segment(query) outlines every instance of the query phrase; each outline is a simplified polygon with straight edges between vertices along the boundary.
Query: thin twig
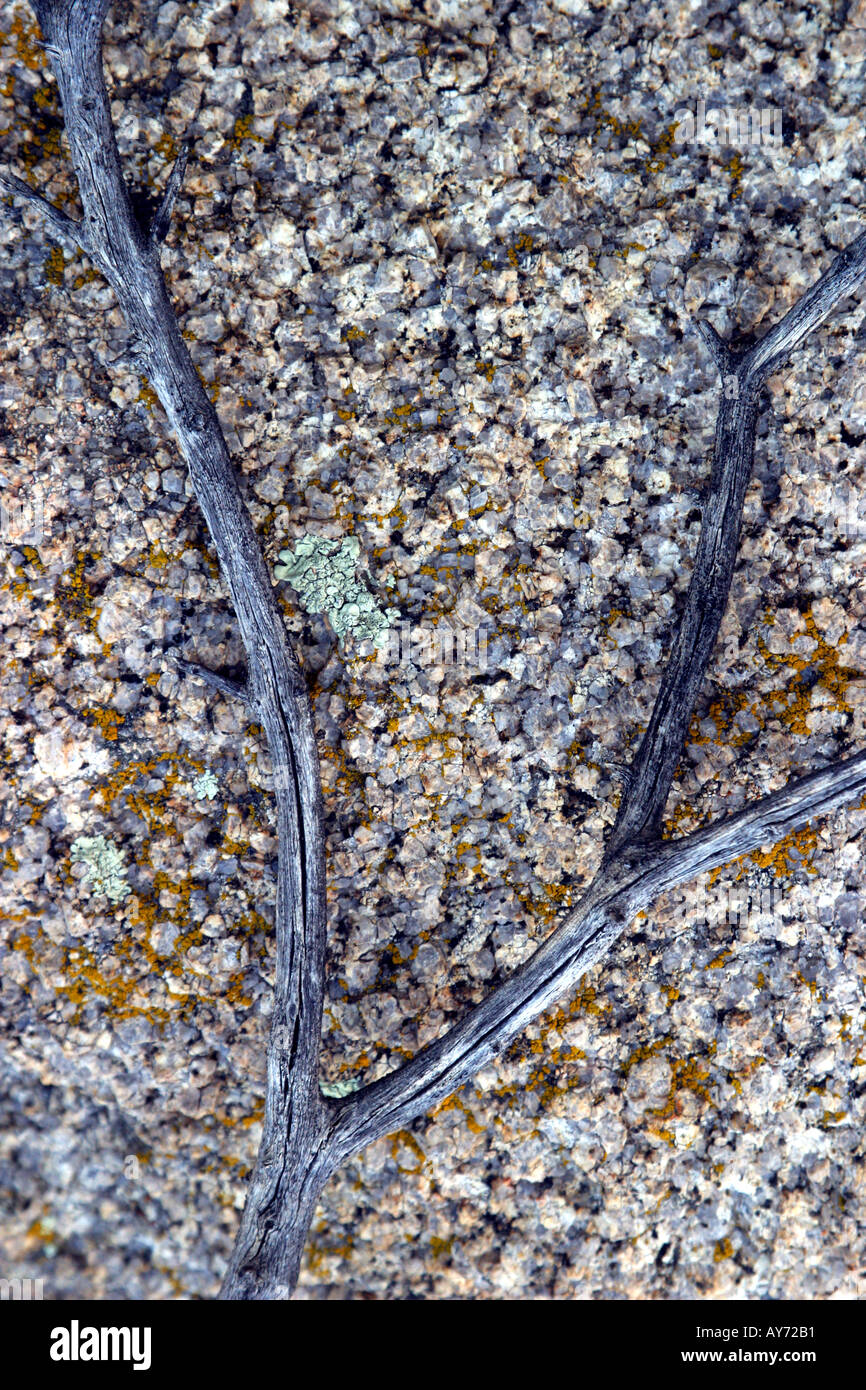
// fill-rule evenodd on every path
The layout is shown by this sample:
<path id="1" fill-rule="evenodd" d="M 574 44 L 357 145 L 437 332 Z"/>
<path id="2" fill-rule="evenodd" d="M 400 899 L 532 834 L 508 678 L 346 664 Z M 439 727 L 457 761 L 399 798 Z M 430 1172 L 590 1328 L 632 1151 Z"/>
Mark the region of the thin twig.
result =
<path id="1" fill-rule="evenodd" d="M 327 1116 L 317 1082 L 321 1026 L 326 914 L 323 813 L 319 764 L 308 695 L 214 409 L 181 337 L 160 268 L 158 243 L 137 222 L 119 158 L 102 71 L 101 32 L 109 0 L 35 0 L 34 7 L 56 77 L 84 214 L 84 246 L 111 284 L 149 379 L 166 412 L 189 470 L 237 616 L 247 656 L 250 686 L 275 763 L 290 774 L 275 781 L 279 846 L 276 916 L 277 963 L 263 1140 L 236 1246 L 237 1260 L 257 1259 L 271 1284 L 279 1271 L 298 1216 L 280 1186 L 284 1169 L 294 1176 L 304 1172 L 321 1139 Z M 62 215 L 43 209 L 50 228 L 67 227 Z M 167 210 L 183 169 L 181 160 L 164 202 Z M 12 190 L 34 201 L 31 189 L 16 184 Z"/>
<path id="2" fill-rule="evenodd" d="M 704 503 L 701 529 L 686 603 L 658 695 L 632 767 L 632 780 L 623 796 L 605 854 L 611 860 L 624 845 L 643 836 L 657 836 L 666 803 L 727 604 L 736 561 L 746 492 L 752 474 L 759 394 L 766 380 L 796 346 L 866 277 L 866 236 L 865 232 L 837 256 L 827 272 L 756 346 L 735 355 L 705 320 L 697 324 L 723 378 L 709 491 Z"/>
<path id="3" fill-rule="evenodd" d="M 779 840 L 819 816 L 860 801 L 866 794 L 866 752 L 790 783 L 787 787 L 720 821 L 680 839 L 629 847 L 603 868 L 572 911 L 534 954 L 442 1037 L 386 1077 L 333 1104 L 340 1112 L 333 1134 L 340 1161 L 379 1138 L 398 1129 L 467 1083 L 538 1015 L 569 996 L 587 970 L 600 961 L 629 924 L 663 892 L 694 880 L 701 874 Z"/>
<path id="4" fill-rule="evenodd" d="M 95 253 L 83 224 L 68 216 L 17 176 L 7 173 L 0 173 L 0 192 L 13 195 L 22 198 L 40 214 L 47 230 L 54 239 L 71 248 L 81 248 L 92 259 L 96 259 Z"/>
<path id="5" fill-rule="evenodd" d="M 248 682 L 241 683 L 220 675 L 204 666 L 187 660 L 173 653 L 172 660 L 184 673 L 200 680 L 211 688 L 216 690 L 230 698 L 240 699 L 246 703 L 253 703 L 254 701 Z"/>
<path id="6" fill-rule="evenodd" d="M 191 142 L 188 138 L 182 144 L 178 155 L 171 170 L 159 207 L 150 224 L 150 237 L 158 245 L 164 241 L 170 228 L 171 218 L 176 199 L 182 185 L 191 148 Z"/>

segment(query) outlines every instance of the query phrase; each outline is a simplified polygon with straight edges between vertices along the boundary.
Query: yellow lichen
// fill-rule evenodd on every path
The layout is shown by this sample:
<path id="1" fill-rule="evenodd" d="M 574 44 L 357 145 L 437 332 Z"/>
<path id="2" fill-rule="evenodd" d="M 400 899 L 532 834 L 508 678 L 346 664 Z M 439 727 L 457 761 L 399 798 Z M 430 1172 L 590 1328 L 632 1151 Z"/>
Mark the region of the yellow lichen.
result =
<path id="1" fill-rule="evenodd" d="M 63 251 L 60 247 L 54 247 L 50 252 L 45 261 L 45 277 L 48 282 L 56 286 L 62 286 L 64 279 L 65 258 Z"/>
<path id="2" fill-rule="evenodd" d="M 401 1130 L 387 1136 L 390 1142 L 391 1156 L 397 1165 L 398 1170 L 404 1174 L 415 1174 L 420 1172 L 427 1163 L 426 1155 L 415 1137 L 408 1130 Z M 402 1150 L 407 1150 L 416 1161 L 414 1166 L 401 1163 L 398 1156 Z"/>

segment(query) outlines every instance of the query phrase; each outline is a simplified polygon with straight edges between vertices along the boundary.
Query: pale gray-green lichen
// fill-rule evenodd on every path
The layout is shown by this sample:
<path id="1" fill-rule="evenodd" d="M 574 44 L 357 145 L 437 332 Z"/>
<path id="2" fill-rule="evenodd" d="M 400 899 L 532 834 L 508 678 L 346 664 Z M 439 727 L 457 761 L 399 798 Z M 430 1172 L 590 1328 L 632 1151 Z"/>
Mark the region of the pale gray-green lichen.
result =
<path id="1" fill-rule="evenodd" d="M 399 610 L 392 608 L 380 610 L 373 595 L 355 574 L 360 553 L 360 542 L 354 535 L 341 540 L 305 535 L 297 543 L 294 549 L 281 551 L 274 571 L 277 578 L 288 582 L 297 592 L 306 612 L 325 614 L 341 642 L 349 635 L 360 642 L 369 639 L 377 649 L 385 640 L 390 626 L 399 616 Z"/>
<path id="2" fill-rule="evenodd" d="M 330 1098 L 342 1098 L 360 1089 L 360 1080 L 353 1078 L 343 1080 L 330 1083 L 319 1081 L 321 1093 Z"/>
<path id="3" fill-rule="evenodd" d="M 121 851 L 103 835 L 80 836 L 73 843 L 71 849 L 71 860 L 85 864 L 90 885 L 97 894 L 103 894 L 113 903 L 119 903 L 132 891 L 125 878 L 126 872 Z"/>
<path id="4" fill-rule="evenodd" d="M 218 779 L 212 771 L 206 770 L 197 777 L 193 784 L 193 789 L 198 800 L 202 800 L 206 798 L 211 801 L 215 796 L 219 787 Z"/>

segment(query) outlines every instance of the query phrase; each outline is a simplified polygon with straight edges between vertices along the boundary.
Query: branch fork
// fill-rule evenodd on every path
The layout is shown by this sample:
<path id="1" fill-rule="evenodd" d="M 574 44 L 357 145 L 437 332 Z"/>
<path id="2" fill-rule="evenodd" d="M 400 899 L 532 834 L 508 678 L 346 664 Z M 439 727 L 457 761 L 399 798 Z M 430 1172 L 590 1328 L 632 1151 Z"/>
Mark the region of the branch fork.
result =
<path id="1" fill-rule="evenodd" d="M 39 213 L 49 234 L 60 243 L 70 248 L 80 248 L 103 273 L 106 268 L 101 259 L 99 228 L 91 219 L 76 220 L 58 208 L 31 186 L 13 174 L 0 172 L 0 192 L 21 198 Z M 148 237 L 155 249 L 163 243 L 170 228 L 172 212 L 183 181 L 191 149 L 191 140 L 185 139 L 171 170 L 162 198 L 147 230 Z M 82 104 L 82 110 L 95 110 L 95 102 L 86 99 Z M 59 56 L 58 49 L 46 47 L 46 51 Z"/>
<path id="2" fill-rule="evenodd" d="M 198 679 L 208 686 L 229 698 L 238 699 L 255 708 L 255 700 L 248 680 L 241 682 L 235 681 L 198 663 L 192 662 L 172 652 L 171 658 L 176 666 L 185 674 Z"/>

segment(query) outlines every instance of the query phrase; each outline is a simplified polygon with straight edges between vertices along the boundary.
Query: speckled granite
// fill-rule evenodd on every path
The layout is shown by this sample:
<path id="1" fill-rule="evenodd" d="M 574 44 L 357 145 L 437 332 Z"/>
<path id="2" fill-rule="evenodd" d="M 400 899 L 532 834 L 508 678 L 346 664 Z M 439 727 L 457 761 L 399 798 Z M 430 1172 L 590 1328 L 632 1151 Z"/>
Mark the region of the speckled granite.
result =
<path id="1" fill-rule="evenodd" d="M 426 5 L 213 3 L 115 5 L 105 51 L 121 151 L 144 200 L 157 194 L 184 133 L 196 144 L 163 261 L 184 334 L 217 403 L 270 564 L 304 535 L 358 538 L 369 583 L 407 627 L 483 635 L 483 661 L 365 656 L 279 590 L 311 675 L 329 816 L 331 931 L 322 1077 L 331 1087 L 382 1074 L 435 1035 L 539 942 L 597 863 L 629 753 L 649 712 L 697 533 L 719 386 L 690 318 L 699 310 L 727 336 L 775 320 L 863 227 L 865 5 L 656 5 L 426 1 Z M 260 1132 L 272 970 L 275 836 L 266 748 L 243 708 L 178 672 L 170 652 L 240 674 L 243 650 L 183 468 L 108 291 L 84 258 L 62 254 L 21 206 L 0 224 L 3 577 L 2 593 L 2 1246 L 0 1275 L 43 1277 L 46 1297 L 212 1298 L 226 1262 Z M 864 1295 L 866 1010 L 861 837 L 866 811 L 855 808 L 659 903 L 563 1006 L 437 1112 L 350 1162 L 323 1194 L 299 1298 L 856 1298 Z M 669 809 L 675 834 L 864 741 L 866 295 L 848 301 L 770 384 L 732 599 Z M 8 164 L 73 213 L 76 199 L 55 97 L 24 5 L 0 5 L 0 148 Z M 712 107 L 782 111 L 782 141 L 736 146 L 678 142 L 674 113 Z M 101 834 L 120 850 L 131 892 L 115 904 L 95 894 L 73 842 Z"/>

